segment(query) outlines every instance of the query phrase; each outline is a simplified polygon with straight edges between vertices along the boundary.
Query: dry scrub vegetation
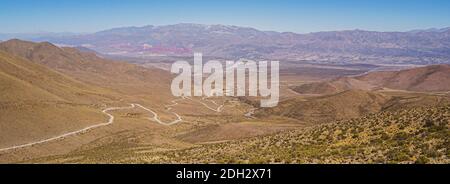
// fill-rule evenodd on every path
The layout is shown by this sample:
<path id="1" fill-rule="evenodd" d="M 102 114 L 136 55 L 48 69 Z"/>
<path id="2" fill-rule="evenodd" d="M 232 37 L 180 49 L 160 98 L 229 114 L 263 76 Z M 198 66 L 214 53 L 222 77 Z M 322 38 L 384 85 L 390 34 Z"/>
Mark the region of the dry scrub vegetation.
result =
<path id="1" fill-rule="evenodd" d="M 450 105 L 440 107 L 416 108 L 394 112 L 382 112 L 355 119 L 317 126 L 306 130 L 296 130 L 272 135 L 216 144 L 211 144 L 183 150 L 158 152 L 145 154 L 128 161 L 154 163 L 288 163 L 450 163 L 450 128 Z"/>

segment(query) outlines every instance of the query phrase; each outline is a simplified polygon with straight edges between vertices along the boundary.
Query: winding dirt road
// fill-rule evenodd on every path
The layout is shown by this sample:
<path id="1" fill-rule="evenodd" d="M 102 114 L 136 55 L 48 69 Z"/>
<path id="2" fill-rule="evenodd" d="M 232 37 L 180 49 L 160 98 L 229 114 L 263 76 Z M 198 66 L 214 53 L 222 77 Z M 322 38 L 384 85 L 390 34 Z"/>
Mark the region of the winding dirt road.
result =
<path id="1" fill-rule="evenodd" d="M 211 107 L 204 103 L 199 100 L 196 100 L 192 98 L 186 97 L 186 98 L 190 100 L 195 101 L 201 104 L 210 110 L 217 112 L 222 112 L 224 105 L 224 104 L 221 105 L 216 108 L 216 109 Z M 218 104 L 215 101 L 211 100 L 208 99 L 211 102 L 216 105 Z M 207 99 L 207 97 L 203 97 L 202 100 L 203 100 Z"/>
<path id="2" fill-rule="evenodd" d="M 167 123 L 163 122 L 159 119 L 158 114 L 150 109 L 147 108 L 139 104 L 133 104 L 131 105 L 137 106 L 153 114 L 153 117 L 147 119 L 152 120 L 162 125 L 166 125 L 167 126 L 176 124 L 182 121 L 183 121 L 181 117 L 181 115 L 180 117 L 177 113 L 173 112 L 170 113 L 174 114 L 177 118 L 177 119 L 171 122 Z"/>
<path id="3" fill-rule="evenodd" d="M 0 152 L 27 147 L 52 141 L 65 138 L 69 136 L 74 135 L 85 132 L 92 129 L 104 126 L 111 125 L 114 121 L 114 116 L 107 112 L 117 110 L 131 109 L 137 107 L 141 108 L 151 113 L 154 117 L 148 119 L 156 122 L 159 124 L 167 126 L 176 124 L 182 122 L 183 120 L 179 114 L 170 111 L 174 105 L 178 105 L 177 101 L 183 100 L 187 98 L 191 100 L 197 101 L 209 109 L 216 112 L 221 112 L 223 108 L 223 104 L 216 109 L 210 107 L 206 104 L 200 101 L 185 97 L 180 98 L 182 99 L 171 100 L 172 104 L 166 105 L 167 110 L 173 114 L 178 118 L 173 121 L 167 123 L 160 120 L 157 113 L 152 110 L 141 105 L 136 103 L 131 104 L 129 107 L 112 107 L 102 110 L 102 113 L 106 114 L 109 118 L 107 122 L 94 125 L 86 127 L 82 129 L 76 131 L 70 132 L 57 136 L 37 141 L 19 145 L 12 146 L 0 149 Z M 212 103 L 216 104 L 214 101 L 210 100 Z"/>
<path id="4" fill-rule="evenodd" d="M 85 132 L 91 129 L 109 125 L 113 123 L 114 121 L 114 116 L 108 113 L 108 111 L 126 109 L 131 109 L 135 107 L 132 103 L 130 107 L 113 107 L 104 109 L 102 112 L 108 116 L 109 118 L 107 122 L 86 127 L 82 129 L 75 131 L 67 133 L 54 137 L 42 140 L 29 143 L 20 145 L 13 146 L 5 148 L 1 148 L 0 151 L 5 151 L 22 148 L 31 146 L 48 142 L 64 138 L 65 137 Z"/>

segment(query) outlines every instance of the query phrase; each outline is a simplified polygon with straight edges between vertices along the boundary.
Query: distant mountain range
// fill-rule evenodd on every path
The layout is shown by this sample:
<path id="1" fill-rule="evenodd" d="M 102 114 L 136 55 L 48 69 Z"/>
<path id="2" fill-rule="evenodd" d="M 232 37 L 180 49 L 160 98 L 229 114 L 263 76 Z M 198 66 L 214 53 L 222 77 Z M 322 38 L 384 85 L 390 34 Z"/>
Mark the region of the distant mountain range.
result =
<path id="1" fill-rule="evenodd" d="M 192 56 L 192 52 L 201 52 L 206 56 L 233 59 L 241 58 L 304 61 L 310 61 L 330 63 L 359 63 L 382 64 L 437 64 L 450 62 L 450 28 L 437 29 L 417 30 L 406 32 L 380 32 L 357 30 L 322 32 L 303 34 L 287 32 L 261 31 L 253 28 L 233 26 L 192 24 L 179 24 L 163 26 L 125 27 L 111 29 L 90 34 L 55 34 L 27 35 L 15 35 L 24 39 L 35 41 L 48 41 L 57 45 L 88 48 L 103 54 L 138 57 L 155 56 Z M 3 39 L 8 38 L 3 35 Z"/>
<path id="2" fill-rule="evenodd" d="M 5 41 L 11 39 L 16 39 L 31 40 L 40 38 L 45 37 L 53 37 L 70 36 L 79 35 L 82 33 L 76 33 L 64 32 L 60 33 L 48 32 L 39 32 L 37 33 L 0 33 L 0 41 Z"/>
<path id="3" fill-rule="evenodd" d="M 288 32 L 262 31 L 252 28 L 220 25 L 184 24 L 174 24 L 176 25 L 158 26 L 130 27 L 116 28 L 90 34 L 74 35 L 43 36 L 32 40 L 37 41 L 48 41 L 56 44 L 89 48 L 104 54 L 128 56 L 138 56 L 142 57 L 159 55 L 178 56 L 191 56 L 193 52 L 201 52 L 206 56 L 235 59 L 235 58 L 268 59 L 302 61 L 309 61 L 343 63 L 399 64 L 427 64 L 448 63 L 450 59 L 450 32 L 448 28 L 441 29 L 419 30 L 404 32 L 380 32 L 357 30 L 322 32 L 303 34 Z"/>
<path id="4" fill-rule="evenodd" d="M 446 27 L 448 28 L 440 28 L 442 29 L 435 28 L 425 29 L 421 29 L 409 31 L 409 32 L 413 33 L 428 32 L 446 32 L 450 30 L 450 27 Z"/>

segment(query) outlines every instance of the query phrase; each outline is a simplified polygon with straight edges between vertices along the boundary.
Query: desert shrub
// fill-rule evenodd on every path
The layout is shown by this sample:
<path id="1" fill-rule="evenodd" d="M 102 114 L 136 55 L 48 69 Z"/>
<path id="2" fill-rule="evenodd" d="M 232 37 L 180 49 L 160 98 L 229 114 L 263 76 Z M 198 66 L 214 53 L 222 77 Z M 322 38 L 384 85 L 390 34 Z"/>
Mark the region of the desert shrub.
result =
<path id="1" fill-rule="evenodd" d="M 381 139 L 385 141 L 390 139 L 390 136 L 384 132 L 382 133 L 381 134 Z"/>
<path id="2" fill-rule="evenodd" d="M 419 156 L 415 162 L 415 164 L 425 164 L 429 162 L 429 159 L 427 157 L 423 156 Z"/>
<path id="3" fill-rule="evenodd" d="M 387 152 L 387 156 L 388 160 L 396 162 L 400 162 L 409 160 L 410 159 L 409 152 L 407 149 L 397 148 L 393 148 L 395 149 L 390 150 Z"/>
<path id="4" fill-rule="evenodd" d="M 407 140 L 408 136 L 408 134 L 404 132 L 400 132 L 396 134 L 395 134 L 393 138 L 394 141 L 403 141 Z"/>
<path id="5" fill-rule="evenodd" d="M 438 157 L 442 154 L 437 151 L 438 150 L 432 149 L 428 149 L 424 151 L 424 154 L 429 157 L 434 158 Z"/>

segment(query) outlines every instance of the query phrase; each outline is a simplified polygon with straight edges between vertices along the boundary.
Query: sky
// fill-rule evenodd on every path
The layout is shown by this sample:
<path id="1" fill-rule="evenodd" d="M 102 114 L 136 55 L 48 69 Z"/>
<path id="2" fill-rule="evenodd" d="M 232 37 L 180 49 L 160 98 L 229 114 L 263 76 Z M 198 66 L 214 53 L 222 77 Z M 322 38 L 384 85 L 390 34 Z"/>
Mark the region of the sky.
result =
<path id="1" fill-rule="evenodd" d="M 31 0 L 0 0 L 0 33 L 22 33 L 55 32 L 89 33 L 117 27 L 153 25 L 167 25 L 181 23 L 219 24 L 252 27 L 262 30 L 271 31 L 305 33 L 323 31 L 348 30 L 358 29 L 376 31 L 407 31 L 417 29 L 437 28 L 450 27 L 450 0 L 444 0 L 150 0 Z"/>

